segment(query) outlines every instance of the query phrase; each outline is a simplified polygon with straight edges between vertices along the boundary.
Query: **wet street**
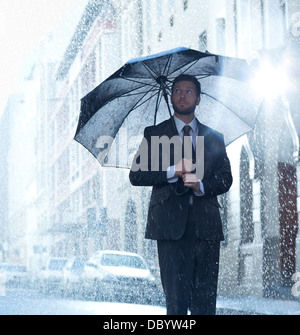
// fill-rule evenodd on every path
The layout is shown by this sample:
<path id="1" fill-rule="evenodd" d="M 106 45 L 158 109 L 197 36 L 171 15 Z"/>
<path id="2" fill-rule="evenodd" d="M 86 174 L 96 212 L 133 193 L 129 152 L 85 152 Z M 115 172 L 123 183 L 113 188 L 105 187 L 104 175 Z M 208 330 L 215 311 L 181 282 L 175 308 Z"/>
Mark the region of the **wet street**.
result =
<path id="1" fill-rule="evenodd" d="M 164 306 L 116 302 L 108 302 L 67 298 L 64 298 L 58 295 L 49 295 L 41 293 L 37 290 L 31 289 L 6 289 L 5 292 L 1 292 L 0 299 L 0 315 L 54 315 L 90 315 L 107 317 L 112 316 L 155 316 L 166 316 L 166 311 Z M 300 300 L 293 301 L 289 301 L 248 297 L 219 297 L 217 303 L 217 315 L 300 315 Z"/>
<path id="2" fill-rule="evenodd" d="M 7 289 L 4 296 L 0 296 L 0 315 L 165 315 L 165 309 L 160 306 L 139 305 L 113 302 L 74 300 L 57 296 L 47 296 L 35 290 L 17 289 Z"/>

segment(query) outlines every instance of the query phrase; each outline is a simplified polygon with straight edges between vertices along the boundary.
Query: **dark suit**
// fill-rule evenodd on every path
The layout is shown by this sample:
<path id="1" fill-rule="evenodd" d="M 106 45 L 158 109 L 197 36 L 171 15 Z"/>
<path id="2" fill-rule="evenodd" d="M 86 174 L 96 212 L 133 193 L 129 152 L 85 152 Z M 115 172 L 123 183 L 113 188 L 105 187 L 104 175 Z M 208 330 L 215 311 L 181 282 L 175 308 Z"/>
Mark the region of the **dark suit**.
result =
<path id="1" fill-rule="evenodd" d="M 198 122 L 198 136 L 204 136 L 204 175 L 202 180 L 205 194 L 201 196 L 195 196 L 193 192 L 180 196 L 174 193 L 175 184 L 168 183 L 166 171 L 162 167 L 161 163 L 163 152 L 158 153 L 160 163 L 158 171 L 151 171 L 151 136 L 166 136 L 170 138 L 179 134 L 174 128 L 171 118 L 155 126 L 145 128 L 143 141 L 146 141 L 148 148 L 148 171 L 130 171 L 129 177 L 133 186 L 153 186 L 150 202 L 145 237 L 149 239 L 158 240 L 158 247 L 160 266 L 163 286 L 166 294 L 168 313 L 180 314 L 184 313 L 184 309 L 176 309 L 174 299 L 175 292 L 171 292 L 177 284 L 168 282 L 174 271 L 193 271 L 195 270 L 177 267 L 170 269 L 170 258 L 176 259 L 176 263 L 180 263 L 179 259 L 192 257 L 201 250 L 210 250 L 212 245 L 216 245 L 215 250 L 211 253 L 212 257 L 203 256 L 208 261 L 218 265 L 219 249 L 220 241 L 224 239 L 217 195 L 227 192 L 232 184 L 232 179 L 230 163 L 226 153 L 223 135 Z M 213 313 L 215 307 L 206 311 L 194 308 L 196 314 L 202 313 L 207 314 Z M 209 264 L 198 259 L 197 264 L 202 264 L 202 274 Z M 174 151 L 171 146 L 170 155 L 170 165 L 174 165 Z M 191 240 L 203 241 L 195 249 L 191 245 Z M 211 270 L 215 274 L 214 285 L 216 289 L 218 266 Z M 141 153 L 139 149 L 133 162 L 139 162 Z M 179 249 L 188 250 L 187 254 L 176 254 Z M 192 193 L 193 199 L 193 206 L 189 206 L 189 199 Z M 190 301 L 185 303 L 191 308 Z M 172 256 L 172 249 L 176 253 Z M 184 297 L 177 299 L 191 299 Z M 189 263 L 185 261 L 181 264 Z M 204 304 L 209 305 L 206 301 Z M 192 250 L 192 254 L 188 253 Z"/>

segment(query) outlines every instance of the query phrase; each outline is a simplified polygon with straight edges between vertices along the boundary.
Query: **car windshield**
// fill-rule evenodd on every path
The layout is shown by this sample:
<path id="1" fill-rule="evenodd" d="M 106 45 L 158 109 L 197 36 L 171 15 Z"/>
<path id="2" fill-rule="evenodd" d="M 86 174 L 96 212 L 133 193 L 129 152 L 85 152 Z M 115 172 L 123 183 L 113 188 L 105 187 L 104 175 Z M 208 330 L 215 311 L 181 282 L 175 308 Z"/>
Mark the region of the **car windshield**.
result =
<path id="1" fill-rule="evenodd" d="M 146 269 L 146 267 L 142 260 L 139 257 L 126 255 L 110 254 L 104 254 L 101 259 L 101 264 L 104 266 L 128 267 L 140 269 Z"/>
<path id="2" fill-rule="evenodd" d="M 60 260 L 56 259 L 58 260 L 52 260 L 50 261 L 48 269 L 51 271 L 56 271 L 63 270 L 63 269 L 66 264 L 66 260 Z"/>
<path id="3" fill-rule="evenodd" d="M 3 270 L 1 271 L 17 272 L 26 272 L 26 268 L 24 266 L 18 265 L 10 265 L 6 264 L 4 265 L 0 265 L 0 271 Z"/>
<path id="4" fill-rule="evenodd" d="M 79 258 L 75 259 L 72 265 L 72 268 L 70 269 L 74 270 L 79 269 L 83 269 L 86 260 L 83 258 Z"/>

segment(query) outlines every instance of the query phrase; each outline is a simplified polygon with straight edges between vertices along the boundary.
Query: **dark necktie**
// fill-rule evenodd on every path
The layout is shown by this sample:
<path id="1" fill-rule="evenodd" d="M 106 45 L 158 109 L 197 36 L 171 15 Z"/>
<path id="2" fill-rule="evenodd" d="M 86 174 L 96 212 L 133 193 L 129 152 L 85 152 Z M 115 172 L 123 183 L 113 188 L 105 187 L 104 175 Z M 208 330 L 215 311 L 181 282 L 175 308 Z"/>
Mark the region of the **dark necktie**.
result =
<path id="1" fill-rule="evenodd" d="M 183 132 L 182 151 L 182 157 L 187 159 L 191 159 L 195 164 L 195 152 L 191 138 L 189 133 L 191 129 L 192 128 L 188 125 L 185 125 L 183 128 Z"/>
<path id="2" fill-rule="evenodd" d="M 182 150 L 182 158 L 191 159 L 195 162 L 195 151 L 192 142 L 189 132 L 190 132 L 191 128 L 189 125 L 183 126 Z M 175 193 L 178 195 L 182 195 L 192 190 L 189 188 L 184 186 L 184 184 L 182 178 L 179 178 L 176 184 L 176 188 Z"/>

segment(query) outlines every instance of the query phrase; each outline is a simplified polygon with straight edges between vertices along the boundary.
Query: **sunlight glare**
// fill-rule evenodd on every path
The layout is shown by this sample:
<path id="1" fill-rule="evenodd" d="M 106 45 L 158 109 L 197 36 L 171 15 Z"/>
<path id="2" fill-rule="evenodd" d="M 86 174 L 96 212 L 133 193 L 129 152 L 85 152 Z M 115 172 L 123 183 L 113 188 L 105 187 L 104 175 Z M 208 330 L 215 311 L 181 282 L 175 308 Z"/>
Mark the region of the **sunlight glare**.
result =
<path id="1" fill-rule="evenodd" d="M 287 90 L 289 86 L 289 82 L 287 72 L 285 69 L 285 65 L 277 68 L 273 67 L 269 62 L 263 63 L 251 82 L 251 85 L 256 93 L 266 98 L 270 99 L 274 99 L 278 97 L 283 95 Z"/>

